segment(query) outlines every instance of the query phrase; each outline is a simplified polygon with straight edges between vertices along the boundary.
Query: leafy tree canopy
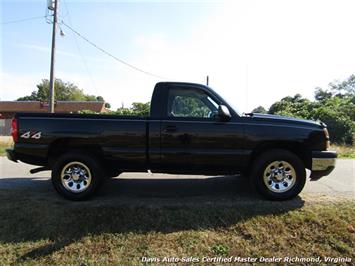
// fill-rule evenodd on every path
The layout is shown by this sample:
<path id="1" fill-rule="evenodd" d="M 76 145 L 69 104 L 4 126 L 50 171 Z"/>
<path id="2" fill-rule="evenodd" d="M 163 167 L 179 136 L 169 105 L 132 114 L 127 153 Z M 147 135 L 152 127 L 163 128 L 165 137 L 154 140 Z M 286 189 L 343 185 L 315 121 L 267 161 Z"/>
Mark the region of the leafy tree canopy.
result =
<path id="1" fill-rule="evenodd" d="M 267 111 L 263 106 L 259 106 L 259 107 L 253 109 L 252 112 L 253 113 L 257 113 L 266 114 L 267 112 Z"/>
<path id="2" fill-rule="evenodd" d="M 122 115 L 142 116 L 149 116 L 150 110 L 150 102 L 144 103 L 135 102 L 133 103 L 131 108 L 127 108 L 123 106 L 119 108 L 118 108 L 116 112 L 113 112 L 113 114 Z"/>
<path id="3" fill-rule="evenodd" d="M 202 101 L 197 98 L 186 96 L 177 96 L 174 101 L 172 108 L 172 110 L 175 116 L 184 117 L 208 117 L 208 115 L 210 111 Z"/>
<path id="4" fill-rule="evenodd" d="M 328 84 L 328 89 L 324 90 L 321 88 L 316 88 L 315 93 L 315 99 L 319 101 L 330 99 L 332 97 L 344 98 L 353 97 L 355 94 L 355 76 L 354 74 L 350 76 L 350 77 L 343 81 L 336 81 Z"/>
<path id="5" fill-rule="evenodd" d="M 293 97 L 288 96 L 274 103 L 269 109 L 268 113 L 315 120 L 319 120 L 327 124 L 330 135 L 332 141 L 339 143 L 353 144 L 353 142 L 355 131 L 355 75 L 352 75 L 344 81 L 337 81 L 329 84 L 328 89 L 316 88 L 315 91 L 315 101 L 309 101 L 298 94 Z"/>
<path id="6" fill-rule="evenodd" d="M 86 94 L 74 84 L 69 82 L 65 82 L 60 79 L 55 79 L 55 99 L 61 101 L 104 101 L 104 98 L 101 96 L 90 95 Z M 49 97 L 49 80 L 43 79 L 40 84 L 37 85 L 37 90 L 33 91 L 30 95 L 22 97 L 17 99 L 17 101 L 48 101 Z"/>

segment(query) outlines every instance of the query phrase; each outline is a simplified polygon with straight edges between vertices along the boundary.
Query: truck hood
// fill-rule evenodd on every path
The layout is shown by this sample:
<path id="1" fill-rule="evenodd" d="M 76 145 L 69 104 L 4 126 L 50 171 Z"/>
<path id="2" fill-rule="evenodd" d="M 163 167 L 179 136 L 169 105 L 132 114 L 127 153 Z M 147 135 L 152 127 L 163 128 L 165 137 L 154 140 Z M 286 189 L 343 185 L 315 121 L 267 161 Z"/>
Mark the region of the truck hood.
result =
<path id="1" fill-rule="evenodd" d="M 296 118 L 284 116 L 267 114 L 254 113 L 250 115 L 251 119 L 255 119 L 261 121 L 266 121 L 283 123 L 308 126 L 317 127 L 317 128 L 321 127 L 325 127 L 325 124 L 321 122 L 318 122 L 310 120 Z"/>

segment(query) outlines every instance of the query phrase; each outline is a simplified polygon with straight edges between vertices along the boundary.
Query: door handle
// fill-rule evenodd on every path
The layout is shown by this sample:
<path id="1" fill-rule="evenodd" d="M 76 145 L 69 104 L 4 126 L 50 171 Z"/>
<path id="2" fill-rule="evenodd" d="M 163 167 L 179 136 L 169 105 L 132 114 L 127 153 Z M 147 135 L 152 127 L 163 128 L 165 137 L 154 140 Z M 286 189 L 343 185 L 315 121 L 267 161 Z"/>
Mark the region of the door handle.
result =
<path id="1" fill-rule="evenodd" d="M 166 133 L 170 133 L 175 132 L 177 131 L 177 127 L 175 126 L 166 126 L 163 131 Z"/>

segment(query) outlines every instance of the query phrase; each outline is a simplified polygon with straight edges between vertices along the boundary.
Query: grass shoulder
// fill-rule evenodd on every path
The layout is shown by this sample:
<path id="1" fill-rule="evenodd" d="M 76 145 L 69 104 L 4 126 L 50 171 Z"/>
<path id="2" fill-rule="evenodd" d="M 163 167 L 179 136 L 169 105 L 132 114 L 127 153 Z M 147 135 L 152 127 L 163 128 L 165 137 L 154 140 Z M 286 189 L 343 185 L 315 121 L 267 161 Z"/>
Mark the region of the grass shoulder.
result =
<path id="1" fill-rule="evenodd" d="M 8 137 L 0 136 L 0 156 L 6 156 L 6 149 L 10 148 L 13 144 L 13 142 L 11 137 Z"/>
<path id="2" fill-rule="evenodd" d="M 30 199 L 25 193 L 17 196 L 14 202 L 12 193 L 3 192 L 0 197 L 0 242 L 0 252 L 4 264 L 54 265 L 105 264 L 132 265 L 143 265 L 142 257 L 150 258 L 179 257 L 198 257 L 196 258 L 223 256 L 280 257 L 291 256 L 306 257 L 323 256 L 338 257 L 353 257 L 355 238 L 355 211 L 353 199 L 317 201 L 297 199 L 285 202 L 273 202 L 255 199 L 243 200 L 237 198 L 225 199 L 221 201 L 207 200 L 203 201 L 193 200 L 189 203 L 176 201 L 168 203 L 159 198 L 159 204 L 154 204 L 151 199 L 141 200 L 140 204 L 124 204 L 117 202 L 70 202 L 56 198 L 52 200 Z"/>
<path id="3" fill-rule="evenodd" d="M 332 145 L 331 148 L 332 150 L 336 150 L 338 154 L 338 158 L 343 158 L 354 159 L 355 157 L 355 150 L 354 145 Z"/>

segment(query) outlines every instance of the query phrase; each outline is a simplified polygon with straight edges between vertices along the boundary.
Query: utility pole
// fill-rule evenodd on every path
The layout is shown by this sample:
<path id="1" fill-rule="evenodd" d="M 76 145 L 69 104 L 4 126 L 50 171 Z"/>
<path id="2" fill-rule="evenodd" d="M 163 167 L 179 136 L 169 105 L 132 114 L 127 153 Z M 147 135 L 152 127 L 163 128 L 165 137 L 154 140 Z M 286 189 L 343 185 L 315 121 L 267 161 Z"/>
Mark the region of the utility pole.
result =
<path id="1" fill-rule="evenodd" d="M 50 78 L 49 105 L 49 113 L 54 113 L 55 89 L 55 77 L 54 73 L 55 59 L 55 51 L 56 39 L 57 19 L 58 0 L 54 0 L 54 5 L 53 24 L 52 37 L 51 56 L 50 74 Z M 52 4 L 53 2 L 53 0 L 52 0 Z"/>
<path id="2" fill-rule="evenodd" d="M 209 86 L 209 76 L 207 74 L 206 81 L 206 85 Z"/>

